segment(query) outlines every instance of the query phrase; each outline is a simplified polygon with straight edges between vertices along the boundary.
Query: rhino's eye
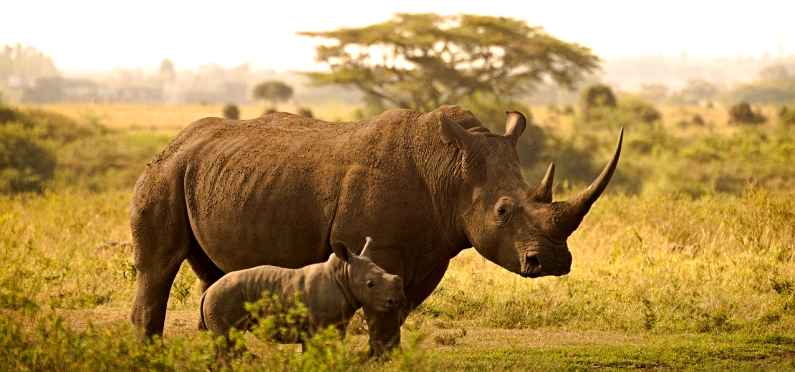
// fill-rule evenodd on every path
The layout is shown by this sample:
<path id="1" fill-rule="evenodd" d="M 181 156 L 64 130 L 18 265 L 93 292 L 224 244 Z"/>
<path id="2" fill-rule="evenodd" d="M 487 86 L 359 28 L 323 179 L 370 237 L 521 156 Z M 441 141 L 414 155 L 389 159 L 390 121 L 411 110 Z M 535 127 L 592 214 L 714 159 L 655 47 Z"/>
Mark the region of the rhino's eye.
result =
<path id="1" fill-rule="evenodd" d="M 496 221 L 498 225 L 502 225 L 506 223 L 510 220 L 513 210 L 513 204 L 510 198 L 501 198 L 495 206 L 494 213 L 495 213 Z"/>
<path id="2" fill-rule="evenodd" d="M 375 283 L 371 280 L 367 280 L 366 284 L 368 288 L 373 288 L 375 285 Z"/>

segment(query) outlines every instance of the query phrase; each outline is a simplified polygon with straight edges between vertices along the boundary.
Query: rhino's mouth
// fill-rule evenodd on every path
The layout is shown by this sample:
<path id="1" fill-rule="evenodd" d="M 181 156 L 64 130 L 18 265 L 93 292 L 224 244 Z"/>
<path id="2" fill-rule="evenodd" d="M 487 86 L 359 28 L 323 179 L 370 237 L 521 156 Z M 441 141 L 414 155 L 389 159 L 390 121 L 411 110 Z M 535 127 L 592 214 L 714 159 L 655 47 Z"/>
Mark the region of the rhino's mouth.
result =
<path id="1" fill-rule="evenodd" d="M 526 278 L 534 278 L 539 277 L 543 275 L 543 269 L 538 257 L 538 253 L 530 253 L 526 254 L 522 263 L 522 269 L 519 275 Z"/>

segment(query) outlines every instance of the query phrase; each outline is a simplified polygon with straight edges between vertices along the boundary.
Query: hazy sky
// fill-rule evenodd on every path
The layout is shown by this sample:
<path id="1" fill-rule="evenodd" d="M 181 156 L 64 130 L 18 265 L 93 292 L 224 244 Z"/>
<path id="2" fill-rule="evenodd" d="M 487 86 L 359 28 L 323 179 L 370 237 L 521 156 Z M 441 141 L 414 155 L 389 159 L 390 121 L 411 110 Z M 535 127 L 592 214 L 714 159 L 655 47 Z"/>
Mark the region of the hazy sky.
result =
<path id="1" fill-rule="evenodd" d="M 316 40 L 295 35 L 296 31 L 325 30 L 345 26 L 360 26 L 385 20 L 397 12 L 473 13 L 517 17 L 544 28 L 555 37 L 589 46 L 602 58 L 649 55 L 679 56 L 686 52 L 689 57 L 750 56 L 795 54 L 795 2 L 758 0 L 754 1 L 560 1 L 370 1 L 194 1 L 139 0 L 133 1 L 92 1 L 82 0 L 60 1 L 11 0 L 3 6 L 4 14 L 0 23 L 0 44 L 20 42 L 37 48 L 52 56 L 60 69 L 69 72 L 139 67 L 155 68 L 164 57 L 171 58 L 179 68 L 191 68 L 211 62 L 231 66 L 248 63 L 256 67 L 297 70 L 314 68 L 314 47 Z"/>

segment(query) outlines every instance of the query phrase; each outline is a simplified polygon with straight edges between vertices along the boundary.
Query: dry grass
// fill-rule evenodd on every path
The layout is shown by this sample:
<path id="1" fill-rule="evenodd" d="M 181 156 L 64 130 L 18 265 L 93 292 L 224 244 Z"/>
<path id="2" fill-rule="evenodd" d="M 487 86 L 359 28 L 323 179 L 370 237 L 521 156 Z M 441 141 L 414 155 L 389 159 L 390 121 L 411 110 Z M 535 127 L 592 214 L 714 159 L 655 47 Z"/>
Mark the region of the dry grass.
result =
<path id="1" fill-rule="evenodd" d="M 202 105 L 134 104 L 86 104 L 60 103 L 56 104 L 37 105 L 35 107 L 56 112 L 77 119 L 95 118 L 108 127 L 117 129 L 178 130 L 194 121 L 204 117 L 221 116 L 223 104 Z M 351 120 L 355 107 L 334 102 L 311 107 L 316 117 L 328 120 Z M 250 104 L 240 106 L 241 119 L 251 119 L 259 116 L 265 111 L 263 104 Z M 285 105 L 279 108 L 283 111 L 295 112 L 296 108 L 291 105 Z"/>
<path id="2" fill-rule="evenodd" d="M 575 262 L 570 276 L 525 280 L 481 258 L 473 249 L 458 254 L 437 291 L 408 319 L 404 328 L 407 353 L 384 365 L 353 362 L 337 365 L 337 369 L 507 369 L 530 370 L 608 368 L 635 368 L 795 369 L 795 195 L 792 190 L 752 188 L 741 194 L 706 194 L 697 198 L 645 192 L 634 196 L 608 195 L 598 202 L 578 231 L 569 240 Z M 132 349 L 144 368 L 169 369 L 171 365 L 201 369 L 214 364 L 206 358 L 210 342 L 196 331 L 198 296 L 197 279 L 185 264 L 173 287 L 166 324 L 167 345 L 162 349 L 141 349 L 123 338 L 132 334 L 127 320 L 133 295 L 135 274 L 129 245 L 128 210 L 130 189 L 94 192 L 66 188 L 40 195 L 0 196 L 0 255 L 8 264 L 0 266 L 0 342 L 4 348 L 26 348 L 38 358 L 56 363 L 66 355 L 97 355 L 89 364 L 67 364 L 101 369 L 127 359 Z M 221 106 L 113 105 L 46 105 L 43 107 L 77 118 L 98 117 L 104 125 L 138 135 L 159 131 L 162 138 L 200 117 L 220 115 Z M 738 130 L 727 125 L 724 109 L 663 107 L 664 125 L 676 137 L 728 134 Z M 553 115 L 542 107 L 533 109 L 537 121 L 561 137 L 574 130 L 571 116 Z M 318 117 L 329 119 L 350 115 L 351 107 L 312 107 Z M 698 113 L 708 124 L 702 127 L 682 128 L 675 123 Z M 359 321 L 349 346 L 363 352 L 366 340 Z M 14 356 L 0 351 L 0 363 L 14 370 Z M 242 118 L 257 116 L 259 106 L 242 106 Z M 237 367 L 244 369 L 268 369 L 257 361 Z M 64 318 L 65 330 L 47 322 L 56 317 Z M 415 348 L 407 342 L 423 334 Z M 149 145 L 151 137 L 134 139 Z M 632 164 L 622 159 L 622 171 Z M 652 152 L 647 160 L 657 163 Z"/>

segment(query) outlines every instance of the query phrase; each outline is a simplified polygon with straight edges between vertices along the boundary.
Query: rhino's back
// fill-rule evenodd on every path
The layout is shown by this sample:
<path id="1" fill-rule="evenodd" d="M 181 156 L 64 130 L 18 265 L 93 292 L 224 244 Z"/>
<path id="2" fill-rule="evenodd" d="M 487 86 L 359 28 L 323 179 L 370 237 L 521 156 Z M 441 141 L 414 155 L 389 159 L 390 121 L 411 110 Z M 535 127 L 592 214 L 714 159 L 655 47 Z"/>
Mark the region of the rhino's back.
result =
<path id="1" fill-rule="evenodd" d="M 330 123 L 283 113 L 270 114 L 254 120 L 234 121 L 219 119 L 204 119 L 185 129 L 153 163 L 176 163 L 183 170 L 185 201 L 191 229 L 199 245 L 216 265 L 226 272 L 264 264 L 295 268 L 322 261 L 331 253 L 328 241 L 332 221 L 336 212 L 342 183 L 347 174 L 363 169 L 360 173 L 368 173 L 374 169 L 397 169 L 406 165 L 401 153 L 390 153 L 399 131 L 409 111 L 387 112 L 372 120 L 358 123 Z"/>
<path id="2" fill-rule="evenodd" d="M 301 270 L 294 270 L 264 265 L 232 272 L 224 276 L 209 287 L 202 296 L 200 309 L 203 322 L 210 331 L 220 334 L 226 334 L 231 328 L 246 329 L 253 325 L 248 312 L 245 308 L 245 303 L 254 303 L 261 299 L 263 294 L 268 293 L 275 296 L 277 301 L 294 297 L 295 293 L 299 292 L 302 283 Z"/>

